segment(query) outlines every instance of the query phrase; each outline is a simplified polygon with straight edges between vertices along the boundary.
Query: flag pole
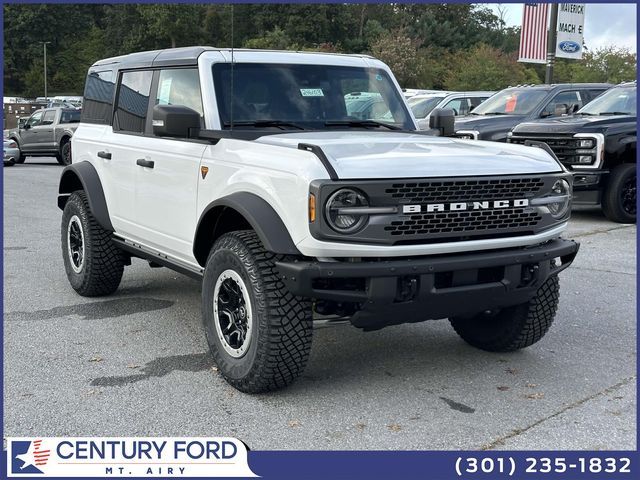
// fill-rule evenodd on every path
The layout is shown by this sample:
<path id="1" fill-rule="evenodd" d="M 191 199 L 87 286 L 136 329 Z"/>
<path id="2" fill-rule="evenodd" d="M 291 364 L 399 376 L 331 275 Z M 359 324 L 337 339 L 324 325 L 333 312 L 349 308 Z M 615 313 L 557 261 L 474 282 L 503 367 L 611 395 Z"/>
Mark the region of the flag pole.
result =
<path id="1" fill-rule="evenodd" d="M 551 3 L 551 10 L 547 44 L 547 57 L 545 77 L 545 83 L 550 85 L 553 81 L 553 74 L 555 59 L 557 36 L 558 3 Z"/>

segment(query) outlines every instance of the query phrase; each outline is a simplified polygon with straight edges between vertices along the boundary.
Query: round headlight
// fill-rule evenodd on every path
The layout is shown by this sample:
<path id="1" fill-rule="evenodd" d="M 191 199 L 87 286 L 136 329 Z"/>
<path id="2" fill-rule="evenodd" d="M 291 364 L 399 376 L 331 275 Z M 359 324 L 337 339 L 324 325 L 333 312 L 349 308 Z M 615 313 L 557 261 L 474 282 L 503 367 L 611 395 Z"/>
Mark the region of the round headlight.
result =
<path id="1" fill-rule="evenodd" d="M 571 188 L 568 182 L 563 179 L 559 179 L 554 184 L 551 192 L 551 196 L 556 197 L 562 197 L 557 202 L 549 203 L 547 206 L 552 216 L 557 219 L 562 218 L 567 212 L 570 206 L 571 196 Z"/>
<path id="2" fill-rule="evenodd" d="M 366 222 L 368 218 L 368 214 L 358 214 L 357 209 L 363 207 L 368 207 L 369 203 L 365 195 L 361 191 L 347 188 L 339 190 L 332 194 L 326 204 L 326 218 L 331 228 L 340 233 L 353 233 L 362 227 Z"/>

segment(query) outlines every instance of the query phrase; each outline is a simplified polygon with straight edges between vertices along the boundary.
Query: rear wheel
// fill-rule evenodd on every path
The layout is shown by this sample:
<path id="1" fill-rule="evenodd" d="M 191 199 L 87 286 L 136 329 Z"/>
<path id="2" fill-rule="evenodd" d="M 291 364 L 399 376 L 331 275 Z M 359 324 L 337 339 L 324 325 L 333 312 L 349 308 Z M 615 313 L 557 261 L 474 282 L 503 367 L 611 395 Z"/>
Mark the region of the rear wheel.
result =
<path id="1" fill-rule="evenodd" d="M 111 233 L 99 225 L 92 214 L 84 191 L 77 191 L 72 193 L 66 204 L 63 212 L 61 230 L 62 255 L 68 280 L 76 292 L 83 296 L 99 296 L 108 295 L 116 291 L 120 283 L 124 271 L 125 258 L 121 250 L 117 248 L 111 239 Z"/>
<path id="2" fill-rule="evenodd" d="M 452 326 L 462 339 L 471 345 L 480 349 L 495 352 L 504 352 L 513 351 L 527 347 L 539 341 L 546 333 L 552 324 L 556 314 L 559 298 L 559 276 L 553 275 L 538 290 L 535 297 L 526 303 L 502 309 L 496 313 L 484 313 L 472 316 L 456 317 L 450 319 Z"/>
<path id="3" fill-rule="evenodd" d="M 72 164 L 71 155 L 71 142 L 69 138 L 61 144 L 60 153 L 56 157 L 59 163 L 66 166 Z"/>
<path id="4" fill-rule="evenodd" d="M 602 200 L 602 206 L 604 214 L 612 221 L 622 223 L 636 223 L 636 164 L 623 164 L 614 168 L 609 177 L 608 182 Z"/>
<path id="5" fill-rule="evenodd" d="M 239 231 L 225 234 L 216 241 L 207 260 L 202 288 L 203 318 L 206 336 L 215 362 L 226 381 L 239 390 L 249 393 L 256 393 L 279 389 L 291 383 L 304 369 L 309 355 L 312 338 L 312 310 L 310 301 L 296 297 L 287 291 L 276 270 L 275 261 L 280 257 L 265 250 L 257 235 L 251 231 Z"/>

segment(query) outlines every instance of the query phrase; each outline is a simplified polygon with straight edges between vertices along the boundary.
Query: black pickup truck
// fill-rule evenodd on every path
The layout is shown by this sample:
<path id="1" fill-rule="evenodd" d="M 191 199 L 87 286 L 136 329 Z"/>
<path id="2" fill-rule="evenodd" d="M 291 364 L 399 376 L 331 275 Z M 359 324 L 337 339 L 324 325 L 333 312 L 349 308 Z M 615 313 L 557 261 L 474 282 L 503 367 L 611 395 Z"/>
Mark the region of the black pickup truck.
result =
<path id="1" fill-rule="evenodd" d="M 506 142 L 508 132 L 519 123 L 542 118 L 548 118 L 573 113 L 610 88 L 610 84 L 589 83 L 563 84 L 522 86 L 507 88 L 497 93 L 477 107 L 468 115 L 455 118 L 455 127 L 456 137 L 470 139 Z"/>
<path id="2" fill-rule="evenodd" d="M 541 141 L 549 145 L 559 159 L 574 174 L 574 204 L 601 205 L 606 216 L 612 221 L 624 223 L 636 223 L 636 149 L 637 137 L 636 82 L 619 84 L 581 109 L 574 116 L 538 120 L 519 124 L 509 133 L 508 142 L 523 144 L 528 141 Z"/>

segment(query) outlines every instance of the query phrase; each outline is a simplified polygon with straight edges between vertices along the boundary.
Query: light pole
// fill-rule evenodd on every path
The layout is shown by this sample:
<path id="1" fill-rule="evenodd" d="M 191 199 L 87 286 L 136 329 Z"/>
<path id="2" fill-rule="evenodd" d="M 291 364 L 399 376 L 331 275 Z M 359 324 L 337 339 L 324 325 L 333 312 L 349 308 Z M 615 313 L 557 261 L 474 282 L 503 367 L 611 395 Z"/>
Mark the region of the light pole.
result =
<path id="1" fill-rule="evenodd" d="M 545 83 L 550 85 L 553 81 L 553 73 L 555 60 L 557 37 L 558 6 L 557 3 L 552 3 L 551 6 L 550 21 L 548 33 L 547 48 L 547 61 L 545 75 Z"/>
<path id="2" fill-rule="evenodd" d="M 43 45 L 44 59 L 44 93 L 45 101 L 47 101 L 47 44 L 48 44 L 52 43 L 49 41 L 42 41 Z"/>

